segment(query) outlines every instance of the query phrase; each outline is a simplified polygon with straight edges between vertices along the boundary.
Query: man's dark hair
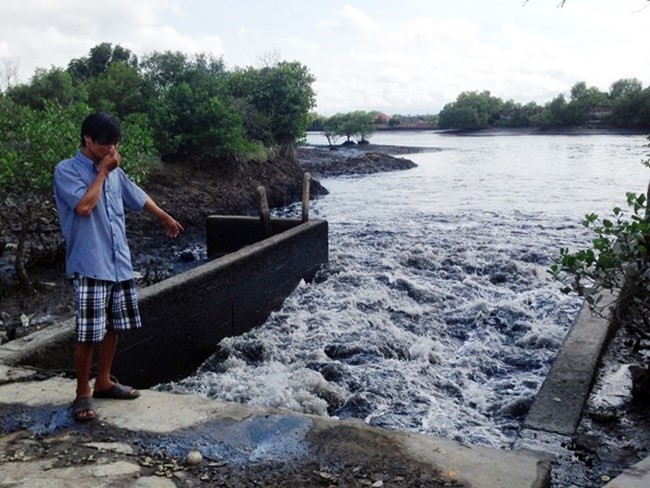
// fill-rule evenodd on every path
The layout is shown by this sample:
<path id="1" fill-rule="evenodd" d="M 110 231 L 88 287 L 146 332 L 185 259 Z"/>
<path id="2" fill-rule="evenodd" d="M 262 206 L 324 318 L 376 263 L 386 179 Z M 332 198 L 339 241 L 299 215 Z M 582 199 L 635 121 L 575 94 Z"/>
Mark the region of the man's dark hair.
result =
<path id="1" fill-rule="evenodd" d="M 85 148 L 84 136 L 88 136 L 94 142 L 98 144 L 116 144 L 121 140 L 122 134 L 121 126 L 117 120 L 105 112 L 99 112 L 87 116 L 83 122 L 81 128 L 81 146 Z"/>

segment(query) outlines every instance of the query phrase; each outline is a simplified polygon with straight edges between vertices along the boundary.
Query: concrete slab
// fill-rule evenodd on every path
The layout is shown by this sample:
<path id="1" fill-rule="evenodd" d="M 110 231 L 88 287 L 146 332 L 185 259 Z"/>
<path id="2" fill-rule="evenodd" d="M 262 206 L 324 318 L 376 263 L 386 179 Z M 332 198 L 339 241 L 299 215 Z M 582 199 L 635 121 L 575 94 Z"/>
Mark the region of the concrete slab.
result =
<path id="1" fill-rule="evenodd" d="M 595 315 L 589 310 L 589 305 L 585 302 L 563 344 L 524 422 L 524 427 L 566 435 L 573 435 L 578 427 L 584 407 L 588 398 L 598 366 L 598 362 L 614 325 L 611 320 Z M 604 292 L 600 303 L 612 303 L 616 300 L 612 294 Z"/>
<path id="2" fill-rule="evenodd" d="M 96 400 L 95 407 L 100 417 L 99 425 L 122 429 L 130 434 L 131 443 L 165 451 L 182 458 L 191 450 L 199 450 L 206 459 L 218 460 L 222 463 L 252 463 L 262 461 L 288 463 L 326 453 L 332 458 L 347 460 L 355 450 L 364 455 L 374 446 L 384 450 L 407 465 L 411 463 L 438 471 L 452 483 L 464 483 L 473 487 L 548 487 L 550 476 L 550 459 L 548 455 L 531 451 L 508 451 L 464 445 L 448 440 L 417 434 L 392 431 L 371 427 L 360 421 L 345 421 L 219 402 L 188 395 L 180 395 L 144 390 L 140 399 L 130 401 Z M 65 430 L 77 430 L 81 433 L 98 427 L 74 424 L 69 409 L 75 381 L 56 377 L 45 380 L 0 385 L 0 421 L 5 432 L 27 429 L 41 434 Z M 82 472 L 68 473 L 71 479 L 90 475 L 99 487 L 107 476 L 132 477 L 140 475 L 139 466 L 126 458 L 121 464 L 97 465 Z M 63 468 L 54 469 L 51 465 L 40 461 L 29 464 L 35 483 L 46 469 L 50 480 L 64 483 L 65 476 L 58 476 Z M 29 463 L 21 462 L 23 475 Z M 13 474 L 15 466 L 3 467 Z M 49 484 L 48 488 L 67 485 Z"/>
<path id="3" fill-rule="evenodd" d="M 14 367 L 6 366 L 0 363 L 0 384 L 18 381 L 25 380 L 34 376 L 34 372 L 35 371 L 18 367 Z"/>
<path id="4" fill-rule="evenodd" d="M 650 486 L 650 457 L 648 457 L 624 471 L 624 472 L 613 480 L 606 484 L 604 488 L 646 488 Z"/>

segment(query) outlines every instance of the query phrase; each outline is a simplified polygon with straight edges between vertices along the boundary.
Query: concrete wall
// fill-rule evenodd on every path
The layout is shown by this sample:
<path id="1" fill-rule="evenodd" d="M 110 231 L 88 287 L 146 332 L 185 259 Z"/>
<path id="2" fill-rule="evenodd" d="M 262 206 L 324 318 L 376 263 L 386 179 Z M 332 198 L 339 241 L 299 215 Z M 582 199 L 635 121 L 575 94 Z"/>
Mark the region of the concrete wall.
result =
<path id="1" fill-rule="evenodd" d="M 534 400 L 524 422 L 524 428 L 569 436 L 573 436 L 577 430 L 597 372 L 601 356 L 618 325 L 614 317 L 603 317 L 593 313 L 585 300 L 555 359 L 551 368 Z M 616 303 L 617 296 L 604 290 L 601 294 L 601 303 Z"/>
<path id="2" fill-rule="evenodd" d="M 113 372 L 121 382 L 144 388 L 158 383 L 180 379 L 192 373 L 214 350 L 221 338 L 240 334 L 262 324 L 273 310 L 277 309 L 302 280 L 310 281 L 319 267 L 328 261 L 328 226 L 326 221 L 314 220 L 304 223 L 296 219 L 272 219 L 274 232 L 281 232 L 265 239 L 261 222 L 255 217 L 226 217 L 210 217 L 207 228 L 209 254 L 213 256 L 227 253 L 194 269 L 140 290 L 139 301 L 144 326 L 142 330 L 121 334 Z M 10 364 L 20 364 L 49 369 L 72 369 L 72 349 L 74 342 L 74 321 L 69 321 L 18 341 L 13 341 L 0 348 L 0 361 Z"/>

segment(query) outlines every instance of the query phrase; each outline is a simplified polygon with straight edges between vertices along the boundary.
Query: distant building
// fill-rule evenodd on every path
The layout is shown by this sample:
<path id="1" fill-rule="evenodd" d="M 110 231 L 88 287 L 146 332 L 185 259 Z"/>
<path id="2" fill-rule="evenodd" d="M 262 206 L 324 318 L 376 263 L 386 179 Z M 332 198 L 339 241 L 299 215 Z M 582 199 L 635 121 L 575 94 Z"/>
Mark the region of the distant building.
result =
<path id="1" fill-rule="evenodd" d="M 387 124 L 389 121 L 391 117 L 388 115 L 384 113 L 377 113 L 373 118 L 372 123 L 375 124 Z"/>

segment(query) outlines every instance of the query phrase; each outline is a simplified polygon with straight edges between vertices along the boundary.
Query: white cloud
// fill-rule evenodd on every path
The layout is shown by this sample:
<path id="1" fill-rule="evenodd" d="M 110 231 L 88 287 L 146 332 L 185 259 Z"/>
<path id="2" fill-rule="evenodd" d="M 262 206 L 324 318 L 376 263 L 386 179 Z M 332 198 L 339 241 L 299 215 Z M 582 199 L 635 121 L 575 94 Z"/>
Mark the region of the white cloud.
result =
<path id="1" fill-rule="evenodd" d="M 389 113 L 435 113 L 464 90 L 487 90 L 504 99 L 544 103 L 560 93 L 568 91 L 573 83 L 583 80 L 604 90 L 614 81 L 624 77 L 639 77 L 646 86 L 650 83 L 650 59 L 641 54 L 650 25 L 650 9 L 639 12 L 647 0 L 570 0 L 563 9 L 551 0 L 535 0 L 522 7 L 520 2 L 486 2 L 482 0 L 464 0 L 457 2 L 433 2 L 429 0 L 353 0 L 316 3 L 297 9 L 295 0 L 280 0 L 272 7 L 260 0 L 214 4 L 207 0 L 115 0 L 111 2 L 95 0 L 1 0 L 0 5 L 0 58 L 18 61 L 24 80 L 38 67 L 65 66 L 73 58 L 86 55 L 89 49 L 102 41 L 122 45 L 140 56 L 152 51 L 174 50 L 223 54 L 230 67 L 252 65 L 269 51 L 277 50 L 283 59 L 301 61 L 316 76 L 317 110 L 328 113 L 358 109 L 379 109 Z"/>
<path id="2" fill-rule="evenodd" d="M 211 53 L 217 56 L 224 54 L 224 50 L 222 40 L 217 36 L 190 36 L 181 34 L 171 26 L 146 26 L 140 28 L 132 34 L 131 41 L 127 41 L 123 45 L 129 44 L 134 52 L 139 53 L 145 53 L 155 51 L 164 51 L 168 50 L 189 53 L 200 53 L 202 52 Z"/>
<path id="3" fill-rule="evenodd" d="M 360 31 L 367 34 L 371 34 L 380 30 L 379 24 L 368 15 L 354 6 L 348 4 L 344 6 L 342 10 L 334 13 L 334 18 L 330 20 L 325 20 L 320 24 L 327 30 L 331 29 L 354 34 Z"/>
<path id="4" fill-rule="evenodd" d="M 168 0 L 141 0 L 134 2 L 129 0 L 97 1 L 67 0 L 63 9 L 60 2 L 44 0 L 3 0 L 0 4 L 0 46 L 4 46 L 0 52 L 1 57 L 18 60 L 22 80 L 26 81 L 37 67 L 47 68 L 54 66 L 65 67 L 71 59 L 86 55 L 91 47 L 103 42 L 121 45 L 139 55 L 156 50 L 178 50 L 191 53 L 209 51 L 218 55 L 223 52 L 223 44 L 218 36 L 195 36 L 180 33 L 173 27 L 160 24 L 160 13 L 167 12 L 183 15 L 176 3 Z"/>

